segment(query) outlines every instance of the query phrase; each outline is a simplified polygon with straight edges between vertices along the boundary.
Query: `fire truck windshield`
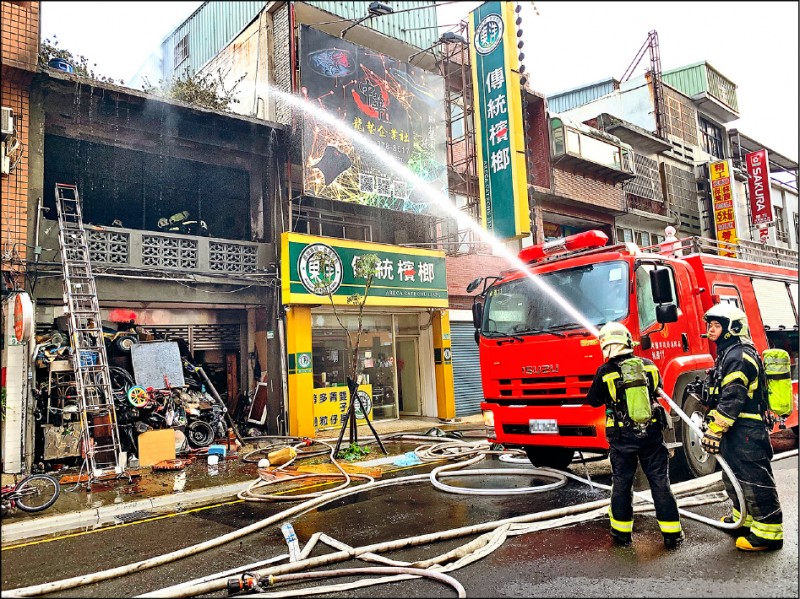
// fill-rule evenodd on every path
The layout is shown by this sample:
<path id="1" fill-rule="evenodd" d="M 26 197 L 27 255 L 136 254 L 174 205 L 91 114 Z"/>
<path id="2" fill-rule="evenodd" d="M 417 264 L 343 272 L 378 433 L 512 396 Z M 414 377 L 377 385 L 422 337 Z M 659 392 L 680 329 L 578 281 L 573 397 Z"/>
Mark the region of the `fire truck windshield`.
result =
<path id="1" fill-rule="evenodd" d="M 511 281 L 492 286 L 486 293 L 482 333 L 489 337 L 548 333 L 554 330 L 565 330 L 581 327 L 557 299 L 553 298 L 535 282 L 525 276 Z M 622 261 L 612 261 L 536 275 L 594 325 L 599 326 L 607 322 L 619 320 L 629 313 L 629 278 L 628 265 Z"/>

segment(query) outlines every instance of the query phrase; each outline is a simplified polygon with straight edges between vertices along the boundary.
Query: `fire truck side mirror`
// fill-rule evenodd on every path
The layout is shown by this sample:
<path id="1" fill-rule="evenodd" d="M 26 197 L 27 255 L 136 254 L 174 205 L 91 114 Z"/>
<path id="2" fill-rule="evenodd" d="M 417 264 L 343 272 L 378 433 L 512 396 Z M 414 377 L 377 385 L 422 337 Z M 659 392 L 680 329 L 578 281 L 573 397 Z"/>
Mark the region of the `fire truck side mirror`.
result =
<path id="1" fill-rule="evenodd" d="M 480 329 L 481 327 L 483 316 L 483 304 L 478 302 L 474 302 L 472 306 L 472 312 L 473 324 L 476 330 Z"/>
<path id="2" fill-rule="evenodd" d="M 674 322 L 678 322 L 678 311 L 677 306 L 673 303 L 668 304 L 661 304 L 656 306 L 656 321 L 662 324 Z"/>
<path id="3" fill-rule="evenodd" d="M 656 304 L 669 304 L 674 301 L 672 291 L 670 272 L 669 268 L 655 268 L 649 272 L 653 302 Z"/>
<path id="4" fill-rule="evenodd" d="M 466 288 L 467 293 L 471 293 L 473 291 L 482 283 L 484 279 L 481 277 L 479 277 L 470 282 Z"/>

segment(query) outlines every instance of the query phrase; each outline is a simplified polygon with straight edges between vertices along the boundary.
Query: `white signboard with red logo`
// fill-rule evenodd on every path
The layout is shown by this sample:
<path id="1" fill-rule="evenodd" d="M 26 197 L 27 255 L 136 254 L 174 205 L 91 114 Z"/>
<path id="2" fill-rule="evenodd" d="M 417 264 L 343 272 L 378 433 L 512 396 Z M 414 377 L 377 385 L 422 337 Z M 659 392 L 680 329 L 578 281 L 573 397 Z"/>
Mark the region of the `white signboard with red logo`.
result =
<path id="1" fill-rule="evenodd" d="M 774 221 L 771 202 L 770 175 L 767 150 L 763 149 L 745 155 L 748 175 L 748 188 L 751 211 L 751 222 L 754 226 L 770 223 Z"/>

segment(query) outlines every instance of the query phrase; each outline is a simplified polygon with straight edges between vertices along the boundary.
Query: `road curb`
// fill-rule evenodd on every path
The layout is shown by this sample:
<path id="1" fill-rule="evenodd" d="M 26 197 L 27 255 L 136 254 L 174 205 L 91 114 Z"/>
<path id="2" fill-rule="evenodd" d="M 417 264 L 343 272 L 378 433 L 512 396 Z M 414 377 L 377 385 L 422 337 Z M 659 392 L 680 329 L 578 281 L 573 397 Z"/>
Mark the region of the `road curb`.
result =
<path id="1" fill-rule="evenodd" d="M 26 521 L 4 524 L 0 530 L 3 545 L 54 534 L 82 530 L 87 530 L 112 524 L 117 524 L 127 521 L 121 517 L 136 512 L 145 512 L 142 518 L 159 513 L 169 512 L 173 507 L 177 513 L 188 507 L 228 498 L 233 499 L 237 493 L 245 489 L 252 481 L 245 481 L 204 489 L 144 499 L 75 512 L 42 517 Z"/>

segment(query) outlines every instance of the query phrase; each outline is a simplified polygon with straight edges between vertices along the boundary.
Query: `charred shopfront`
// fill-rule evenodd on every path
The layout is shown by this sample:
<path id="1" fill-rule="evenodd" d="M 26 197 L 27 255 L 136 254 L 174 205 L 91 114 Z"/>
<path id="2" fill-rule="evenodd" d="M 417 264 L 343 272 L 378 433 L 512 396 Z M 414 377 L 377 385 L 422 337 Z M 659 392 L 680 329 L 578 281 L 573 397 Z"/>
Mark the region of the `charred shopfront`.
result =
<path id="1" fill-rule="evenodd" d="M 281 280 L 287 335 L 290 434 L 313 436 L 328 429 L 339 429 L 347 407 L 347 385 L 353 343 L 348 344 L 348 332 L 353 342 L 358 328 L 358 309 L 347 300 L 354 293 L 364 294 L 364 282 L 354 275 L 354 264 L 360 255 L 375 254 L 379 260 L 378 272 L 366 297 L 357 367 L 359 390 L 371 420 L 385 420 L 414 415 L 449 419 L 455 416 L 444 252 L 289 233 L 284 233 L 282 241 Z M 315 256 L 321 250 L 332 258 L 328 274 L 320 273 Z M 357 409 L 357 423 L 363 422 Z"/>
<path id="2" fill-rule="evenodd" d="M 232 416 L 247 425 L 247 402 L 258 382 L 270 382 L 280 390 L 280 352 L 274 329 L 278 285 L 273 211 L 278 197 L 279 171 L 286 169 L 284 129 L 281 125 L 164 100 L 131 89 L 85 80 L 65 72 L 41 71 L 34 86 L 31 120 L 42 124 L 31 137 L 31 192 L 29 202 L 29 244 L 38 250 L 29 265 L 29 286 L 35 307 L 36 336 L 31 353 L 34 372 L 30 392 L 35 415 L 35 448 L 27 447 L 27 461 L 56 461 L 80 455 L 75 406 L 70 340 L 65 315 L 64 282 L 54 190 L 57 184 L 73 184 L 79 193 L 113 389 L 121 398 L 137 377 L 131 358 L 136 343 L 175 342 L 182 356 L 203 369 Z M 206 399 L 209 385 L 187 373 L 182 391 L 195 391 Z M 263 432 L 278 433 L 280 409 L 271 409 L 274 418 L 259 420 Z M 129 453 L 136 453 L 136 439 L 147 427 L 132 421 Z M 180 419 L 162 425 L 180 428 Z M 150 429 L 160 426 L 144 419 Z"/>

